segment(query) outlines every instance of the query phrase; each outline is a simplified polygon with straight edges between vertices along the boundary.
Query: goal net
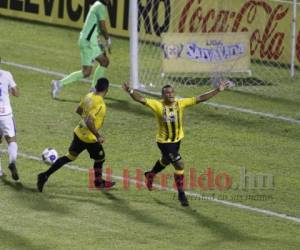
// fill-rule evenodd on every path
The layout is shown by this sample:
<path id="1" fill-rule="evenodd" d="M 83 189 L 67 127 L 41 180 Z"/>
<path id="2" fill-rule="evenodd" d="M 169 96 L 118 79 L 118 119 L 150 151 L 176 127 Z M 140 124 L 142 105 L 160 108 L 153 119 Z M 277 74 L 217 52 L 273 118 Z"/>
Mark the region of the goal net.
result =
<path id="1" fill-rule="evenodd" d="M 231 79 L 236 85 L 234 91 L 252 92 L 268 96 L 279 96 L 292 90 L 293 84 L 297 78 L 297 70 L 300 60 L 300 45 L 296 45 L 297 31 L 293 22 L 293 7 L 298 6 L 292 1 L 260 0 L 166 0 L 141 0 L 137 2 L 138 10 L 137 20 L 138 34 L 138 40 L 136 45 L 131 41 L 132 51 L 137 47 L 138 51 L 132 53 L 133 67 L 138 69 L 138 80 L 133 80 L 136 87 L 150 91 L 158 91 L 163 85 L 171 83 L 178 88 L 194 87 L 201 88 L 208 88 L 213 83 L 223 78 Z M 298 39 L 300 44 L 300 35 Z"/>

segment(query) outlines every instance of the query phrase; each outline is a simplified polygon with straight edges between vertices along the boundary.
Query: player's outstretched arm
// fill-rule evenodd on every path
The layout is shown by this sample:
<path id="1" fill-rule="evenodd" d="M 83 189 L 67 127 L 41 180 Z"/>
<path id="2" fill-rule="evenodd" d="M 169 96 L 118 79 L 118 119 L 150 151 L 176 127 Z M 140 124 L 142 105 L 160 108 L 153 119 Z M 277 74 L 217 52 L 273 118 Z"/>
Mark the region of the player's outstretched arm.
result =
<path id="1" fill-rule="evenodd" d="M 10 89 L 12 95 L 16 97 L 18 97 L 20 94 L 19 89 L 16 87 L 14 87 Z"/>
<path id="2" fill-rule="evenodd" d="M 86 125 L 89 130 L 94 134 L 97 140 L 100 144 L 104 143 L 104 137 L 101 135 L 99 133 L 95 126 L 94 120 L 92 116 L 88 115 L 85 120 Z"/>
<path id="3" fill-rule="evenodd" d="M 106 42 L 105 48 L 106 46 L 110 55 L 111 53 L 111 38 L 109 37 L 108 32 L 106 26 L 106 22 L 104 20 L 100 20 L 102 21 L 99 21 L 99 25 L 101 32 L 102 36 L 105 38 Z"/>
<path id="4" fill-rule="evenodd" d="M 124 91 L 130 94 L 130 95 L 133 100 L 142 104 L 145 104 L 146 103 L 146 99 L 143 96 L 133 89 L 131 89 L 128 83 L 124 83 L 122 87 L 123 87 Z"/>
<path id="5" fill-rule="evenodd" d="M 99 21 L 99 25 L 101 32 L 101 33 L 105 39 L 106 40 L 110 39 L 109 38 L 108 32 L 106 26 L 106 22 L 104 20 L 100 20 L 102 21 Z"/>
<path id="6" fill-rule="evenodd" d="M 83 111 L 82 107 L 78 106 L 76 110 L 76 113 L 80 115 L 81 116 L 83 112 Z"/>
<path id="7" fill-rule="evenodd" d="M 219 93 L 220 92 L 224 90 L 230 86 L 230 81 L 225 80 L 221 80 L 223 81 L 220 81 L 219 86 L 213 90 L 210 91 L 206 93 L 202 94 L 198 96 L 196 96 L 196 103 L 198 103 L 203 102 L 208 100 Z"/>

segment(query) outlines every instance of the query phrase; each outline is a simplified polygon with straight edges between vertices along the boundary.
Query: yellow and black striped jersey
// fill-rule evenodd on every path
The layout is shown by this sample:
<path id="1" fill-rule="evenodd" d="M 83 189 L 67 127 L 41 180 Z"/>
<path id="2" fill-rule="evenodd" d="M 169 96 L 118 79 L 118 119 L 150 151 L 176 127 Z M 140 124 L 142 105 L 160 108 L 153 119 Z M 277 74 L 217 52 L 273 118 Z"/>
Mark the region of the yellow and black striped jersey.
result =
<path id="1" fill-rule="evenodd" d="M 154 113 L 157 119 L 158 123 L 158 130 L 156 138 L 156 141 L 160 143 L 168 143 L 177 142 L 181 140 L 184 136 L 182 124 L 183 112 L 186 107 L 191 106 L 196 104 L 196 97 L 186 98 L 176 100 L 172 105 L 165 105 L 162 100 L 148 99 L 147 97 L 145 105 L 149 107 Z"/>
<path id="2" fill-rule="evenodd" d="M 74 133 L 83 141 L 87 143 L 93 143 L 97 141 L 96 137 L 95 136 L 87 127 L 85 123 L 85 119 L 89 116 L 93 117 L 95 127 L 98 131 L 103 125 L 103 124 L 106 112 L 106 106 L 104 102 L 103 97 L 94 93 L 88 93 L 82 100 L 79 105 L 83 110 L 82 116 L 81 114 L 82 119 L 77 127 L 75 128 Z"/>

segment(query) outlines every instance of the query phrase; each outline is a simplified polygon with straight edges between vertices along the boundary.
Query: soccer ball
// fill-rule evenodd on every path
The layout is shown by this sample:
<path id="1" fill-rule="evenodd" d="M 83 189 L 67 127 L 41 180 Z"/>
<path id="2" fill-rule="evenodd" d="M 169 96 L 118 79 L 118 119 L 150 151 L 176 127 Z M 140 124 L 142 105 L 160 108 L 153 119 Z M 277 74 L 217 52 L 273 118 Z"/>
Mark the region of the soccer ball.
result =
<path id="1" fill-rule="evenodd" d="M 56 150 L 52 148 L 47 148 L 43 150 L 42 154 L 42 158 L 43 162 L 49 165 L 51 165 L 57 160 L 58 156 L 58 154 Z"/>

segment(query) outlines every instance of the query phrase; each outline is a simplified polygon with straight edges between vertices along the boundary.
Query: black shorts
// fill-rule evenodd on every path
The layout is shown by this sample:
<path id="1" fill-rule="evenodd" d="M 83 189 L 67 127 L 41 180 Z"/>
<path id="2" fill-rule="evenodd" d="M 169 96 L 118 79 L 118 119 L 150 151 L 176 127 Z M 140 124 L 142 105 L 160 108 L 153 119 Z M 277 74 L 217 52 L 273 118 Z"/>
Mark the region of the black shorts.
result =
<path id="1" fill-rule="evenodd" d="M 84 142 L 78 138 L 78 136 L 74 133 L 73 141 L 72 142 L 69 148 L 69 152 L 73 152 L 77 154 L 78 155 L 83 151 L 86 149 L 89 153 L 91 159 L 104 161 L 105 159 L 105 153 L 103 148 L 101 144 L 97 142 L 93 143 L 88 143 Z"/>
<path id="2" fill-rule="evenodd" d="M 170 164 L 168 163 L 173 163 L 180 160 L 181 158 L 181 157 L 179 153 L 180 145 L 180 141 L 179 141 L 175 143 L 157 143 L 158 146 L 162 154 L 162 159 L 164 162 L 165 163 Z"/>

